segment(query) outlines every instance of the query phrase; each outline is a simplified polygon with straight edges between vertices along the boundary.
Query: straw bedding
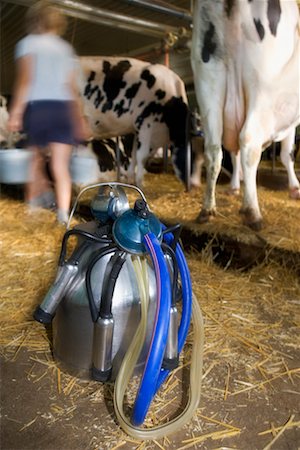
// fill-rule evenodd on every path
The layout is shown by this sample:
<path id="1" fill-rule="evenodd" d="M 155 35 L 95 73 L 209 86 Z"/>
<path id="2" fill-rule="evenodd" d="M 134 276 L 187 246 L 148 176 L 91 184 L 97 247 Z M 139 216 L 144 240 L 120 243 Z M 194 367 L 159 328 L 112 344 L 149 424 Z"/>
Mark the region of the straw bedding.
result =
<path id="1" fill-rule="evenodd" d="M 205 342 L 202 399 L 194 419 L 182 430 L 158 442 L 138 442 L 125 435 L 117 426 L 111 412 L 103 413 L 97 426 L 83 425 L 88 449 L 141 449 L 232 448 L 251 448 L 249 442 L 257 442 L 253 448 L 274 448 L 283 436 L 295 435 L 300 425 L 300 418 L 297 408 L 297 395 L 299 391 L 300 361 L 299 353 L 300 343 L 299 324 L 300 283 L 295 271 L 279 264 L 271 258 L 248 271 L 235 271 L 217 266 L 214 261 L 209 243 L 201 252 L 192 251 L 188 256 L 194 290 L 205 318 Z M 53 386 L 48 412 L 43 419 L 47 423 L 71 421 L 81 402 L 86 401 L 95 406 L 111 403 L 113 386 L 79 380 L 61 371 L 52 359 L 49 337 L 43 326 L 34 322 L 31 316 L 35 307 L 42 300 L 54 277 L 64 228 L 56 224 L 54 213 L 45 211 L 29 215 L 23 203 L 3 197 L 0 201 L 1 217 L 1 264 L 0 268 L 1 288 L 1 353 L 3 358 L 18 362 L 18 354 L 24 349 L 28 350 L 33 365 L 27 378 L 37 385 L 44 378 L 49 378 Z M 248 243 L 258 239 L 257 234 L 243 226 L 238 213 L 240 199 L 226 197 L 224 186 L 218 186 L 217 198 L 219 209 L 215 222 L 205 225 L 192 224 L 200 209 L 201 189 L 187 194 L 172 175 L 147 175 L 144 190 L 151 208 L 162 220 L 180 222 L 192 227 L 199 233 L 209 230 L 210 234 L 223 233 Z M 285 251 L 300 252 L 300 237 L 299 230 L 300 204 L 288 199 L 285 191 L 270 191 L 259 188 L 259 195 L 266 227 L 259 234 L 259 238 L 267 241 L 269 245 Z M 172 375 L 154 401 L 147 420 L 149 425 L 163 421 L 182 408 L 186 399 L 186 384 L 193 333 L 192 328 L 181 361 L 181 366 Z M 37 416 L 19 428 L 23 433 L 41 418 Z M 128 402 L 132 402 L 132 395 L 128 393 Z M 136 388 L 136 379 L 131 386 Z"/>

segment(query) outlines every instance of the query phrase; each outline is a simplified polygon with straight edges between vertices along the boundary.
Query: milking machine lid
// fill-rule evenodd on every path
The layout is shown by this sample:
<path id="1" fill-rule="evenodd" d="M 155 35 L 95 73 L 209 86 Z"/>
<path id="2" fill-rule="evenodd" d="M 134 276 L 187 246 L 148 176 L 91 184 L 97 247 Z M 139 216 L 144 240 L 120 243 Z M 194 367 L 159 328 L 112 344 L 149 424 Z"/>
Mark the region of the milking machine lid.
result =
<path id="1" fill-rule="evenodd" d="M 146 252 L 146 249 L 143 243 L 144 235 L 152 231 L 161 243 L 162 237 L 162 227 L 160 222 L 154 214 L 149 211 L 147 204 L 143 199 L 137 199 L 133 208 L 125 212 L 114 222 L 112 230 L 114 238 L 118 245 L 129 253 L 142 254 Z"/>

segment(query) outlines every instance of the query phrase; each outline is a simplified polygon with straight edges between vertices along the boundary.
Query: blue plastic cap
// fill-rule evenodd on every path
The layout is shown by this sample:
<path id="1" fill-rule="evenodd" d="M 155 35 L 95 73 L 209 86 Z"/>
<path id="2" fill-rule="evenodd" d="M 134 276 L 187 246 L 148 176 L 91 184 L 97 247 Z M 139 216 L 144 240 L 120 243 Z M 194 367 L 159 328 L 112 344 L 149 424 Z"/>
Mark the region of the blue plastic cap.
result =
<path id="1" fill-rule="evenodd" d="M 130 253 L 137 254 L 143 254 L 147 252 L 143 242 L 144 235 L 152 231 L 160 243 L 162 240 L 162 227 L 160 222 L 153 213 L 148 210 L 146 203 L 142 200 L 137 200 L 133 209 L 129 210 L 124 213 L 114 222 L 112 230 L 114 239 L 120 247 Z"/>

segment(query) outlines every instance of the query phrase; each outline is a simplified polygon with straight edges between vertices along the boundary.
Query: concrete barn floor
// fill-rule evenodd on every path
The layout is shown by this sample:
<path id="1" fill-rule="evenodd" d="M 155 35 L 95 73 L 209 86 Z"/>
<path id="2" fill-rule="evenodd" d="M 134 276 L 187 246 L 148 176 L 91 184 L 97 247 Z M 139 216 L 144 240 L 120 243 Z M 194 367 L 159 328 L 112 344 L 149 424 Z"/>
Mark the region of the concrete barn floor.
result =
<path id="1" fill-rule="evenodd" d="M 204 374 L 201 401 L 197 413 L 191 422 L 167 438 L 156 441 L 138 441 L 125 435 L 120 429 L 114 415 L 112 399 L 113 385 L 77 380 L 57 370 L 48 343 L 34 349 L 34 342 L 29 349 L 25 345 L 15 346 L 13 352 L 8 351 L 8 346 L 1 347 L 1 450 L 107 450 L 122 449 L 126 450 L 159 449 L 173 450 L 186 449 L 292 450 L 300 449 L 300 382 L 299 313 L 300 283 L 299 279 L 300 253 L 295 241 L 296 252 L 284 249 L 281 261 L 276 252 L 265 260 L 254 263 L 244 272 L 241 267 L 230 267 L 228 261 L 219 261 L 215 252 L 212 259 L 205 259 L 211 243 L 195 245 L 196 233 L 201 242 L 201 231 L 190 228 L 192 238 L 188 244 L 188 260 L 194 287 L 205 321 Z M 170 404 L 163 407 L 163 412 L 154 412 L 151 420 L 180 411 L 186 399 L 188 369 L 182 369 L 174 379 L 174 388 L 163 397 Z M 152 174 L 146 178 L 145 193 L 154 212 L 160 216 L 163 206 L 159 199 L 178 195 L 164 183 L 169 180 L 168 175 L 155 178 L 159 185 L 154 193 Z M 278 198 L 281 205 L 286 182 L 280 173 L 275 181 L 273 175 L 264 176 L 274 191 L 274 202 Z M 33 326 L 35 334 L 40 326 L 26 317 L 24 321 L 24 337 Z M 20 303 L 27 287 L 16 277 L 15 281 Z M 22 202 L 12 199 L 11 207 L 24 212 Z M 1 229 L 9 232 L 10 225 L 2 215 Z M 13 252 L 14 241 L 7 249 L 3 238 L 4 253 Z M 227 245 L 218 231 L 219 249 Z M 26 222 L 14 228 L 26 233 Z M 0 202 L 7 201 L 7 194 L 2 190 Z M 189 229 L 185 224 L 184 234 L 188 237 Z M 55 252 L 49 258 L 55 262 L 57 256 Z M 6 280 L 2 278 L 1 285 L 6 289 Z M 9 301 L 1 307 L 10 308 Z M 300 212 L 299 202 L 295 214 Z M 289 252 L 293 253 L 293 259 L 289 259 Z M 162 406 L 160 401 L 153 406 Z M 272 284 L 276 277 L 278 284 Z M 241 245 L 236 241 L 236 249 Z M 175 407 L 172 401 L 176 396 Z M 189 352 L 184 358 L 188 360 Z"/>

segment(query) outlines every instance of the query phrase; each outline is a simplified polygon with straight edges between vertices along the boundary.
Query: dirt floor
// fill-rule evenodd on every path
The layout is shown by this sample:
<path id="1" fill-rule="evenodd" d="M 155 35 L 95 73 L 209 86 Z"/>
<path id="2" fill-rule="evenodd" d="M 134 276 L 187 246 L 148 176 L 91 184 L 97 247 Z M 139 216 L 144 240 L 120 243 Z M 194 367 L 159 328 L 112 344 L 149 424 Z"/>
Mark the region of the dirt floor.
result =
<path id="1" fill-rule="evenodd" d="M 300 203 L 288 199 L 285 175 L 279 168 L 274 175 L 268 170 L 261 170 L 259 176 L 259 196 L 264 218 L 264 229 L 258 233 L 243 227 L 239 213 L 241 197 L 229 198 L 226 194 L 227 184 L 220 183 L 217 190 L 218 214 L 214 221 L 205 225 L 196 225 L 195 220 L 201 205 L 202 189 L 186 193 L 183 187 L 168 174 L 146 176 L 144 191 L 152 211 L 167 223 L 182 222 L 185 248 L 195 293 L 203 314 L 205 334 L 201 400 L 192 420 L 172 435 L 156 441 L 139 441 L 126 435 L 119 427 L 113 409 L 113 384 L 104 384 L 78 379 L 60 370 L 52 356 L 49 336 L 43 327 L 32 319 L 33 310 L 42 300 L 53 280 L 64 229 L 56 224 L 54 213 L 43 211 L 36 215 L 28 214 L 22 201 L 14 198 L 6 189 L 2 189 L 0 201 L 1 259 L 0 273 L 1 295 L 1 450 L 90 450 L 185 449 L 296 450 L 300 448 L 300 250 Z M 146 422 L 148 426 L 167 421 L 182 410 L 187 402 L 193 331 L 192 326 L 181 360 L 180 368 L 171 375 L 153 402 Z M 128 403 L 133 400 L 128 393 Z"/>

